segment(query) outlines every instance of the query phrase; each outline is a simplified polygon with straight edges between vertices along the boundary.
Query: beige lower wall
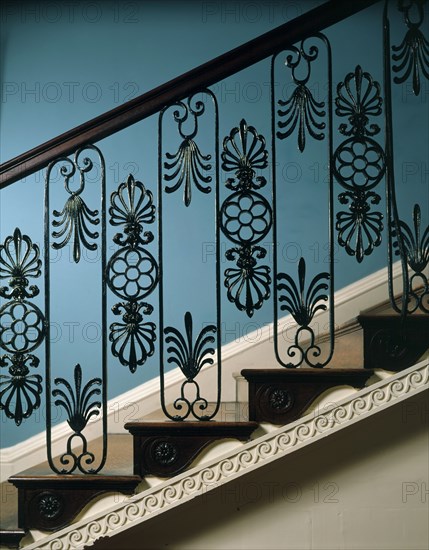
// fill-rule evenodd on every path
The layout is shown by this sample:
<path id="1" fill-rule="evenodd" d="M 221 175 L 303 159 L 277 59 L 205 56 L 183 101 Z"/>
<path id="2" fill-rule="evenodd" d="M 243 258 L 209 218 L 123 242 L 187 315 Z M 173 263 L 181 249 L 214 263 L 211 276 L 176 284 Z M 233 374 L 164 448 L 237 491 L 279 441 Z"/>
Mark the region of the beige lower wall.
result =
<path id="1" fill-rule="evenodd" d="M 161 516 L 114 537 L 97 542 L 93 549 L 160 549 L 205 550 L 344 549 L 367 550 L 384 549 L 413 550 L 429 548 L 428 519 L 429 486 L 428 391 L 412 399 L 397 405 L 292 455 L 273 463 L 213 491 Z"/>

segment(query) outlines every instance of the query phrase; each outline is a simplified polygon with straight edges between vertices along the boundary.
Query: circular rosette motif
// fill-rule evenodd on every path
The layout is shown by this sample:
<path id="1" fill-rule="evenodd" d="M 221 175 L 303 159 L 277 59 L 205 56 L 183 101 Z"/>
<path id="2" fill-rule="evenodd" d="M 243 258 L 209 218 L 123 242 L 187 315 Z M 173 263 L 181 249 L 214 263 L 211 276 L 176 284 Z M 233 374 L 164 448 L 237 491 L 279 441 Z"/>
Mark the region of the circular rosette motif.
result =
<path id="1" fill-rule="evenodd" d="M 280 388 L 275 388 L 266 394 L 269 395 L 268 400 L 271 407 L 276 411 L 281 411 L 283 412 L 291 408 L 293 404 L 293 396 L 288 390 Z"/>
<path id="2" fill-rule="evenodd" d="M 222 207 L 221 214 L 221 227 L 224 234 L 232 241 L 238 244 L 256 244 L 266 237 L 270 230 L 272 223 L 272 217 L 271 208 L 267 200 L 260 193 L 238 191 L 225 200 Z"/>
<path id="3" fill-rule="evenodd" d="M 356 187 L 364 187 L 368 190 L 374 188 L 381 180 L 385 172 L 385 159 L 383 150 L 377 142 L 370 138 L 359 138 L 353 137 L 343 142 L 337 149 L 334 155 L 334 172 L 335 176 L 342 185 L 350 190 L 356 189 Z"/>
<path id="4" fill-rule="evenodd" d="M 38 502 L 37 504 L 38 510 L 41 516 L 47 519 L 52 520 L 58 517 L 62 512 L 64 508 L 64 502 L 62 497 L 56 494 L 49 492 L 45 492 L 38 496 Z"/>
<path id="5" fill-rule="evenodd" d="M 158 281 L 158 267 L 156 261 L 152 255 L 141 247 L 123 249 L 115 253 L 111 258 L 107 267 L 108 275 L 107 280 L 109 288 L 118 296 L 126 300 L 134 300 L 141 299 L 150 294 L 156 286 Z"/>
<path id="6" fill-rule="evenodd" d="M 152 448 L 152 454 L 155 461 L 163 466 L 167 466 L 175 462 L 178 456 L 178 451 L 177 446 L 167 441 L 155 441 Z"/>
<path id="7" fill-rule="evenodd" d="M 45 332 L 44 316 L 39 308 L 26 300 L 18 302 L 12 302 L 4 305 L 0 310 L 1 325 L 0 326 L 0 347 L 10 353 L 27 353 L 38 347 L 43 340 Z"/>

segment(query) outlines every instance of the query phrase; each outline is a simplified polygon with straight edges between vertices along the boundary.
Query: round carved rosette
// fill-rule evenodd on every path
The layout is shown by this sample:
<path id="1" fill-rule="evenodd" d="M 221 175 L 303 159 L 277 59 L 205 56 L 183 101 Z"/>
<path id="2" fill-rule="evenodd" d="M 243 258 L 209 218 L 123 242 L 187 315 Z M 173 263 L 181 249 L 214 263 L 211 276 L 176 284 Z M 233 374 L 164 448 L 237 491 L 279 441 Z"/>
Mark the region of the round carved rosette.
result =
<path id="1" fill-rule="evenodd" d="M 40 516 L 45 519 L 51 520 L 55 519 L 62 513 L 64 506 L 64 502 L 61 496 L 51 492 L 45 492 L 38 496 L 37 506 Z"/>
<path id="2" fill-rule="evenodd" d="M 178 456 L 178 451 L 177 446 L 167 441 L 156 441 L 152 447 L 151 453 L 153 458 L 155 462 L 163 466 L 168 466 L 174 463 Z"/>
<path id="3" fill-rule="evenodd" d="M 269 391 L 269 395 L 268 400 L 271 407 L 276 411 L 280 412 L 284 412 L 292 407 L 293 399 L 291 393 L 285 389 L 277 388 Z"/>

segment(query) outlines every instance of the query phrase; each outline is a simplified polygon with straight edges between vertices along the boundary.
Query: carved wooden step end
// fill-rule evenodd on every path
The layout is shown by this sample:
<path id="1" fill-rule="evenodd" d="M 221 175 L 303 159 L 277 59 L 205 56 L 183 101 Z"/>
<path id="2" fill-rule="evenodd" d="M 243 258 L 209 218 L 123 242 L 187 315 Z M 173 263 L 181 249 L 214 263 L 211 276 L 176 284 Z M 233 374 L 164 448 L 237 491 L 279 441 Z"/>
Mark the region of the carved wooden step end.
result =
<path id="1" fill-rule="evenodd" d="M 227 439 L 236 439 L 240 441 L 246 441 L 250 439 L 250 435 L 259 425 L 255 422 L 230 422 L 200 421 L 196 422 L 188 421 L 166 421 L 164 422 L 134 422 L 125 424 L 125 428 L 133 435 L 134 447 L 134 473 L 141 476 L 152 475 L 163 477 L 171 477 L 184 471 L 197 457 L 206 446 L 215 441 Z"/>
<path id="2" fill-rule="evenodd" d="M 18 490 L 18 522 L 19 528 L 24 530 L 33 529 L 44 531 L 54 531 L 70 524 L 77 515 L 91 500 L 102 494 L 119 492 L 125 494 L 133 494 L 135 489 L 142 479 L 135 475 L 126 476 L 104 475 L 51 475 L 17 475 L 8 479 Z"/>
<path id="3" fill-rule="evenodd" d="M 259 422 L 266 422 L 278 425 L 282 425 L 292 422 L 302 416 L 314 400 L 324 392 L 336 386 L 348 385 L 357 388 L 362 388 L 372 374 L 371 370 L 357 369 L 320 369 L 308 368 L 286 369 L 276 368 L 278 369 L 247 369 L 240 371 L 249 383 L 249 419 Z"/>
<path id="4" fill-rule="evenodd" d="M 359 315 L 358 320 L 364 330 L 364 367 L 370 369 L 382 369 L 397 372 L 408 368 L 416 363 L 429 348 L 429 315 L 412 315 L 403 320 L 400 315 L 368 315 Z"/>

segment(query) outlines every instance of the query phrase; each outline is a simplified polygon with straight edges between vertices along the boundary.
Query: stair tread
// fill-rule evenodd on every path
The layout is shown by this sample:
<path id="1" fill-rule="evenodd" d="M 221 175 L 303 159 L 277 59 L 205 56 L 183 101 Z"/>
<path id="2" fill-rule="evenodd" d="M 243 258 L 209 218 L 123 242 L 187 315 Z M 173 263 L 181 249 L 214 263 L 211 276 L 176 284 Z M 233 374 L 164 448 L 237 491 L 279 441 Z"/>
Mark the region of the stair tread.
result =
<path id="1" fill-rule="evenodd" d="M 182 438 L 192 437 L 223 438 L 237 438 L 248 437 L 259 426 L 257 422 L 249 421 L 237 422 L 207 421 L 176 421 L 168 420 L 161 422 L 154 421 L 144 422 L 130 422 L 125 424 L 124 428 L 130 431 L 130 434 L 144 436 L 174 436 Z"/>
<path id="2" fill-rule="evenodd" d="M 353 378 L 366 377 L 371 373 L 367 369 L 351 367 L 353 368 L 331 368 L 327 367 L 323 368 L 311 368 L 301 367 L 299 368 L 283 368 L 251 369 L 244 369 L 240 372 L 244 377 L 251 376 L 259 377 L 270 376 L 290 378 L 317 378 L 322 377 L 327 379 L 345 379 L 349 377 Z"/>
<path id="3" fill-rule="evenodd" d="M 377 313 L 377 314 L 368 312 L 370 313 L 361 313 L 358 317 L 358 321 L 365 320 L 379 320 L 384 322 L 388 321 L 393 322 L 401 322 L 402 318 L 401 314 L 397 313 L 387 312 Z M 405 323 L 421 323 L 425 324 L 429 323 L 429 315 L 424 313 L 425 312 L 417 311 L 411 315 L 407 315 Z"/>
<path id="4" fill-rule="evenodd" d="M 99 474 L 61 474 L 56 474 L 51 471 L 48 472 L 40 471 L 32 474 L 27 473 L 26 475 L 18 474 L 10 477 L 9 481 L 14 484 L 19 485 L 24 484 L 28 485 L 32 482 L 39 485 L 42 481 L 48 485 L 54 483 L 63 487 L 70 485 L 74 486 L 84 482 L 89 485 L 111 486 L 120 485 L 129 482 L 139 481 L 138 476 L 131 474 L 127 475 L 107 473 Z"/>

